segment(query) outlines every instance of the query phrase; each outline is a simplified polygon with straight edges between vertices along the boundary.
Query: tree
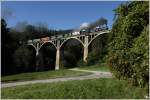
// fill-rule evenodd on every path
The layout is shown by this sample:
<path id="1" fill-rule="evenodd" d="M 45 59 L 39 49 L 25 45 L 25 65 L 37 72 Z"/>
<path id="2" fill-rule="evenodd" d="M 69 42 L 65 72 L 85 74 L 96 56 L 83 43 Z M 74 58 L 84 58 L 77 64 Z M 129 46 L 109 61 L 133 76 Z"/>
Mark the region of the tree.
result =
<path id="1" fill-rule="evenodd" d="M 143 87 L 148 85 L 148 64 L 148 29 L 146 28 L 149 24 L 148 16 L 149 10 L 148 2 L 144 1 L 141 1 L 137 2 L 128 2 L 119 6 L 115 11 L 115 12 L 117 16 L 113 25 L 112 30 L 109 37 L 108 54 L 108 63 L 113 73 L 117 78 L 121 79 L 125 79 L 131 82 L 132 84 L 141 86 Z"/>
<path id="2" fill-rule="evenodd" d="M 13 56 L 14 60 L 15 63 L 19 70 L 20 69 L 22 71 L 32 71 L 33 70 L 32 67 L 33 61 L 32 63 L 33 60 L 31 59 L 34 59 L 31 51 L 28 49 L 23 45 L 24 46 L 20 46 L 15 52 Z"/>
<path id="3" fill-rule="evenodd" d="M 11 54 L 13 53 L 13 49 L 11 43 L 12 45 L 11 40 L 12 40 L 10 36 L 9 35 L 9 29 L 7 27 L 6 21 L 3 19 L 1 19 L 1 34 L 2 38 L 0 39 L 2 39 L 1 44 L 1 48 L 2 52 L 1 50 L 2 57 L 1 55 L 2 59 L 1 62 L 2 60 L 2 66 L 1 64 L 2 68 L 1 66 L 2 70 L 2 75 L 9 74 L 11 72 L 12 72 L 13 67 L 12 69 L 11 65 L 13 64 Z"/>
<path id="4" fill-rule="evenodd" d="M 26 38 L 28 39 L 32 39 L 36 38 L 37 30 L 36 31 L 35 26 L 31 25 L 27 25 L 25 28 L 25 29 L 24 33 L 27 34 Z"/>

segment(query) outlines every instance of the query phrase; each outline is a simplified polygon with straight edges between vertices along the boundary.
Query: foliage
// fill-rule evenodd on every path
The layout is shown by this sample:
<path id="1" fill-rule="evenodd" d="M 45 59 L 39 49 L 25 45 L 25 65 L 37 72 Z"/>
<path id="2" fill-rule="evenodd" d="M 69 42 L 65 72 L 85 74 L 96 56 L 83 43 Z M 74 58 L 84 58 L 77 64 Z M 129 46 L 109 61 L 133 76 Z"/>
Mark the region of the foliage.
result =
<path id="1" fill-rule="evenodd" d="M 148 22 L 148 15 L 149 11 L 148 2 L 144 1 L 141 1 L 137 2 L 128 2 L 119 6 L 116 10 L 115 8 L 116 17 L 115 21 L 113 25 L 111 35 L 110 33 L 109 38 L 108 53 L 109 53 L 107 57 L 108 59 L 108 63 L 114 75 L 120 79 L 125 79 L 130 80 L 133 84 L 143 86 L 146 84 L 148 85 L 148 28 L 145 28 L 149 25 Z"/>
<path id="2" fill-rule="evenodd" d="M 53 29 L 48 29 L 44 24 L 36 25 L 37 26 L 31 25 L 25 22 L 21 23 L 18 23 L 15 28 L 7 28 L 7 25 L 5 20 L 3 19 L 1 19 L 2 39 L 2 75 L 20 73 L 18 72 L 27 71 L 36 71 L 34 70 L 38 68 L 36 68 L 35 63 L 35 52 L 32 52 L 34 48 L 30 49 L 23 46 L 25 43 L 26 45 L 27 40 L 31 39 L 40 38 L 44 36 L 49 36 L 61 34 L 66 34 L 72 31 L 70 30 L 59 30 L 57 31 Z M 49 56 L 45 56 L 46 52 L 50 52 L 51 50 L 44 48 L 45 49 L 45 53 L 40 55 L 44 62 L 40 67 L 41 68 L 41 66 L 45 66 L 48 61 L 46 63 L 46 59 L 49 59 Z M 42 55 L 44 55 L 44 60 L 42 57 Z M 55 62 L 53 61 L 52 64 L 54 65 Z M 37 69 L 39 70 L 43 70 L 44 69 Z M 32 53 L 32 58 L 31 55 L 31 51 Z M 56 60 L 55 59 L 53 56 L 54 59 L 52 60 Z M 54 52 L 53 54 L 55 54 Z"/>
<path id="3" fill-rule="evenodd" d="M 148 40 L 149 42 L 148 35 L 149 32 L 148 29 L 149 31 L 148 27 L 145 27 L 145 28 L 142 32 L 140 36 L 133 41 L 135 41 L 133 45 L 133 48 L 131 48 L 131 53 L 133 54 L 132 58 L 129 59 L 134 59 L 131 62 L 133 65 L 132 64 L 134 73 L 132 76 L 138 83 L 139 84 L 142 86 L 145 86 L 145 84 L 148 84 L 149 80 L 149 67 L 148 58 L 149 60 L 148 54 L 149 56 L 148 51 Z"/>
<path id="4" fill-rule="evenodd" d="M 78 80 L 63 82 L 53 83 L 35 84 L 14 87 L 8 88 L 2 88 L 2 98 L 5 99 L 13 99 L 11 98 L 18 99 L 59 99 L 122 99 L 120 98 L 127 99 L 144 99 L 145 97 L 144 92 L 142 92 L 140 91 L 144 91 L 144 89 L 137 87 L 132 86 L 127 83 L 127 82 L 123 80 L 112 79 L 108 79 L 104 78 L 106 79 L 100 79 L 82 80 Z"/>
<path id="5" fill-rule="evenodd" d="M 17 66 L 18 67 L 22 67 L 22 69 L 26 70 L 24 71 L 29 71 L 31 68 L 32 59 L 34 59 L 31 51 L 24 46 L 20 46 L 15 52 L 13 56 L 14 57 L 14 61 Z"/>
<path id="6" fill-rule="evenodd" d="M 87 63 L 88 61 L 87 65 L 91 65 L 99 63 L 104 63 L 106 58 L 105 56 L 106 56 L 108 51 L 107 50 L 107 43 L 108 37 L 110 33 L 106 33 L 108 34 L 104 34 L 99 36 L 94 40 L 93 40 L 89 46 L 88 50 L 89 48 L 89 54 L 87 58 Z"/>
<path id="7" fill-rule="evenodd" d="M 79 67 L 84 66 L 88 66 L 88 64 L 87 63 L 82 60 L 84 59 L 80 59 L 77 63 L 78 68 Z"/>
<path id="8" fill-rule="evenodd" d="M 99 54 L 98 56 L 96 52 L 93 52 L 89 53 L 89 54 L 87 58 L 87 65 L 92 65 L 97 63 L 99 59 Z"/>
<path id="9" fill-rule="evenodd" d="M 2 62 L 1 64 L 2 68 L 1 66 L 2 71 L 1 71 L 2 73 L 0 74 L 4 75 L 8 74 L 13 73 L 14 69 L 14 68 L 10 66 L 15 63 L 13 63 L 13 59 L 12 55 L 14 52 L 14 51 L 17 47 L 16 43 L 12 42 L 13 39 L 11 37 L 9 33 L 9 30 L 11 29 L 7 28 L 7 24 L 5 20 L 3 19 L 1 19 L 1 36 L 2 36 L 1 40 L 2 38 L 1 43 L 1 52 L 2 56 L 1 54 L 2 59 L 1 62 Z"/>
<path id="10" fill-rule="evenodd" d="M 42 57 L 39 57 L 40 62 L 41 61 L 39 66 L 36 66 L 40 68 L 37 68 L 40 70 L 38 71 L 50 70 L 54 70 L 55 69 L 55 65 L 56 53 L 56 48 L 51 44 L 47 43 L 45 44 L 41 47 L 39 55 Z"/>
<path id="11" fill-rule="evenodd" d="M 61 57 L 61 67 L 69 68 L 76 67 L 79 60 L 82 59 L 83 59 L 83 48 L 82 44 L 78 42 L 78 41 L 74 39 L 71 39 L 65 43 L 64 44 L 61 48 L 60 51 L 61 49 L 61 55 L 60 53 Z"/>

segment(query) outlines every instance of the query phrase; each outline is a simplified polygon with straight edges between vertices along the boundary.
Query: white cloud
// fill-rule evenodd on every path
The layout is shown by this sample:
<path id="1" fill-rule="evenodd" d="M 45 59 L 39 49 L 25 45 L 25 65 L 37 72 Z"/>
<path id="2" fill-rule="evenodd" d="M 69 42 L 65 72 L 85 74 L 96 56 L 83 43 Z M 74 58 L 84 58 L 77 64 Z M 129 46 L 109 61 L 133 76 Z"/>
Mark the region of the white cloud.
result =
<path id="1" fill-rule="evenodd" d="M 85 22 L 80 25 L 80 29 L 87 27 L 89 27 L 89 23 Z"/>

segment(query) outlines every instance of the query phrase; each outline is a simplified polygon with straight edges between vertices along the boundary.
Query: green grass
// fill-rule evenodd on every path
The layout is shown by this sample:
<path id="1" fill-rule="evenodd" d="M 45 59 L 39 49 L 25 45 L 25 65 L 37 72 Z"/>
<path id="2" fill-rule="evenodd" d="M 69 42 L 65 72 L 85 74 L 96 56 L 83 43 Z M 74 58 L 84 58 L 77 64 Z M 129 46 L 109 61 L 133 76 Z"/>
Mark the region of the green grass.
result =
<path id="1" fill-rule="evenodd" d="M 27 98 L 34 99 L 59 99 L 57 98 L 66 99 L 68 98 L 73 99 L 87 99 L 85 98 L 92 99 L 106 99 L 104 98 L 110 99 L 108 98 L 114 99 L 118 99 L 122 98 L 126 99 L 130 98 L 131 99 L 144 98 L 144 89 L 137 87 L 132 86 L 127 83 L 127 82 L 123 80 L 119 80 L 110 78 L 111 79 L 99 79 L 83 80 L 62 82 L 54 83 L 50 83 L 36 84 L 28 85 L 13 87 L 6 88 L 2 88 L 1 93 L 2 98 L 5 99 L 29 99 Z"/>
<path id="2" fill-rule="evenodd" d="M 73 71 L 65 69 L 64 70 L 50 71 L 39 72 L 25 73 L 18 74 L 14 75 L 4 76 L 1 77 L 1 81 L 4 82 L 12 82 L 16 81 L 14 82 L 19 81 L 25 81 L 30 80 L 45 79 L 58 78 L 65 77 L 80 76 L 86 75 L 88 74 L 92 74 L 90 73 L 78 71 Z"/>
<path id="3" fill-rule="evenodd" d="M 87 66 L 79 67 L 79 69 L 89 70 L 98 71 L 104 71 L 109 72 L 110 71 L 107 65 L 105 64 L 96 64 L 98 65 Z"/>

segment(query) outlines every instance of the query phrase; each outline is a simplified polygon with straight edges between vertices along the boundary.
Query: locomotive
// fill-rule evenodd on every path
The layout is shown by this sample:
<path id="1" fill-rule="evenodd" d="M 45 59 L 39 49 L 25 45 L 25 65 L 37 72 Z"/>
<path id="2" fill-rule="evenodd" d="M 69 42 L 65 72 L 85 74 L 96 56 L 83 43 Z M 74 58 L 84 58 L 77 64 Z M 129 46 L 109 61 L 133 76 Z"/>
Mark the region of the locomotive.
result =
<path id="1" fill-rule="evenodd" d="M 108 27 L 107 26 L 105 27 L 96 26 L 95 28 L 91 29 L 87 27 L 79 30 L 80 31 L 76 31 L 72 32 L 72 35 L 80 35 L 78 34 L 88 35 L 90 33 L 97 32 L 101 31 L 108 30 Z"/>

